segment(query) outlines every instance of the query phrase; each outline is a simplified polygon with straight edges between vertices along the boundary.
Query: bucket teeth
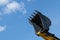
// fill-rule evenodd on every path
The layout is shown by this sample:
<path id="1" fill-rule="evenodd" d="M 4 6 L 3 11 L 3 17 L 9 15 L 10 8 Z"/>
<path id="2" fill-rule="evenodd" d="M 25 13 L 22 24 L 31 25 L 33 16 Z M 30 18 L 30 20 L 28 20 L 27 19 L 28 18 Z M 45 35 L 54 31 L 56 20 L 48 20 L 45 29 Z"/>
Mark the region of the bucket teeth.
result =
<path id="1" fill-rule="evenodd" d="M 33 14 L 27 19 L 31 21 L 34 20 L 37 15 L 38 15 L 36 11 L 36 14 L 34 11 Z"/>
<path id="2" fill-rule="evenodd" d="M 30 16 L 28 19 L 30 21 L 31 21 L 33 17 Z"/>
<path id="3" fill-rule="evenodd" d="M 34 15 L 31 15 L 28 19 L 28 20 L 32 20 L 34 17 Z"/>

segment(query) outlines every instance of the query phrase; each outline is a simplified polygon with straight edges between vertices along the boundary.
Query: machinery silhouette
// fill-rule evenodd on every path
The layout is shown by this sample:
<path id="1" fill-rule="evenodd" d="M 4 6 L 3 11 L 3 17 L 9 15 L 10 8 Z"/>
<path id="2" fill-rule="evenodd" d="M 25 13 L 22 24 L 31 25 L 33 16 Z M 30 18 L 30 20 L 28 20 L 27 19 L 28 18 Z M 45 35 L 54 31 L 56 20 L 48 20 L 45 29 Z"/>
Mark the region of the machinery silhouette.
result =
<path id="1" fill-rule="evenodd" d="M 49 28 L 51 24 L 51 22 L 49 18 L 44 15 L 40 12 L 36 10 L 35 10 L 34 14 L 29 18 L 27 19 L 29 19 L 29 23 L 32 24 L 35 30 L 35 32 L 37 36 L 41 36 L 44 40 L 60 40 L 60 39 L 53 34 L 49 32 Z"/>

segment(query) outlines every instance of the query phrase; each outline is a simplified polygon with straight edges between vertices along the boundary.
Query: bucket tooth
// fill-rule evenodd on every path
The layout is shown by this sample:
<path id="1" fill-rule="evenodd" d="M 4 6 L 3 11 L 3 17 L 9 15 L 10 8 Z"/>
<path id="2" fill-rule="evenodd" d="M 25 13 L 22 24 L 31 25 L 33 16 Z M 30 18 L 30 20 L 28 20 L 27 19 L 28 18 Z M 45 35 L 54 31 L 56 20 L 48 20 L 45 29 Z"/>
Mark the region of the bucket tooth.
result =
<path id="1" fill-rule="evenodd" d="M 34 15 L 31 16 L 34 17 Z"/>
<path id="2" fill-rule="evenodd" d="M 35 14 L 37 13 L 33 12 L 34 15 L 37 15 Z"/>
<path id="3" fill-rule="evenodd" d="M 32 19 L 28 18 L 29 21 Z"/>
<path id="4" fill-rule="evenodd" d="M 30 18 L 32 19 L 31 15 Z"/>

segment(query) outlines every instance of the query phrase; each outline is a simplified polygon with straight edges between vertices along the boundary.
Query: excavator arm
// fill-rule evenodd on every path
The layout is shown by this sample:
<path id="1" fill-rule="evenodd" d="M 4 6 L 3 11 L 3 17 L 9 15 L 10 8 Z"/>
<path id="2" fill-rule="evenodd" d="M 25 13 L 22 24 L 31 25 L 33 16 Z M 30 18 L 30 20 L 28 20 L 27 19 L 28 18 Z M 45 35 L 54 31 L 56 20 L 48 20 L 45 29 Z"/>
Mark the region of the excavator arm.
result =
<path id="1" fill-rule="evenodd" d="M 50 35 L 46 33 L 42 32 L 44 33 L 40 32 L 37 32 L 37 35 L 40 36 L 46 40 L 60 40 L 59 38 L 58 38 L 54 35 L 50 33 Z"/>
<path id="2" fill-rule="evenodd" d="M 37 36 L 41 36 L 44 40 L 60 40 L 59 38 L 58 38 L 53 34 L 49 32 L 49 28 L 51 24 L 51 23 L 50 19 L 38 11 L 36 9 L 34 13 L 31 17 L 30 15 L 29 22 L 31 24 L 32 24 L 35 30 L 35 32 Z"/>

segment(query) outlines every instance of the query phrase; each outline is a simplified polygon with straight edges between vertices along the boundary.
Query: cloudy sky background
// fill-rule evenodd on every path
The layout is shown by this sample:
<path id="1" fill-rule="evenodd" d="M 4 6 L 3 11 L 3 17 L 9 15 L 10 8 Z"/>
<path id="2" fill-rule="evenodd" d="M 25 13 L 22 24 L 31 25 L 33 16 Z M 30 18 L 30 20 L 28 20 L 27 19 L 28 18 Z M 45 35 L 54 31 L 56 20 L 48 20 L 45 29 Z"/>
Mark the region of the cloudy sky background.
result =
<path id="1" fill-rule="evenodd" d="M 60 28 L 60 0 L 0 0 L 0 40 L 44 40 L 40 37 L 36 36 L 32 25 L 29 24 L 28 19 L 30 15 L 31 17 L 31 13 L 32 15 L 34 10 L 39 10 L 37 11 L 43 12 L 41 13 L 47 16 L 51 19 L 52 24 L 50 28 L 50 32 L 54 34 L 58 37 L 60 38 L 60 30 L 59 32 Z"/>

